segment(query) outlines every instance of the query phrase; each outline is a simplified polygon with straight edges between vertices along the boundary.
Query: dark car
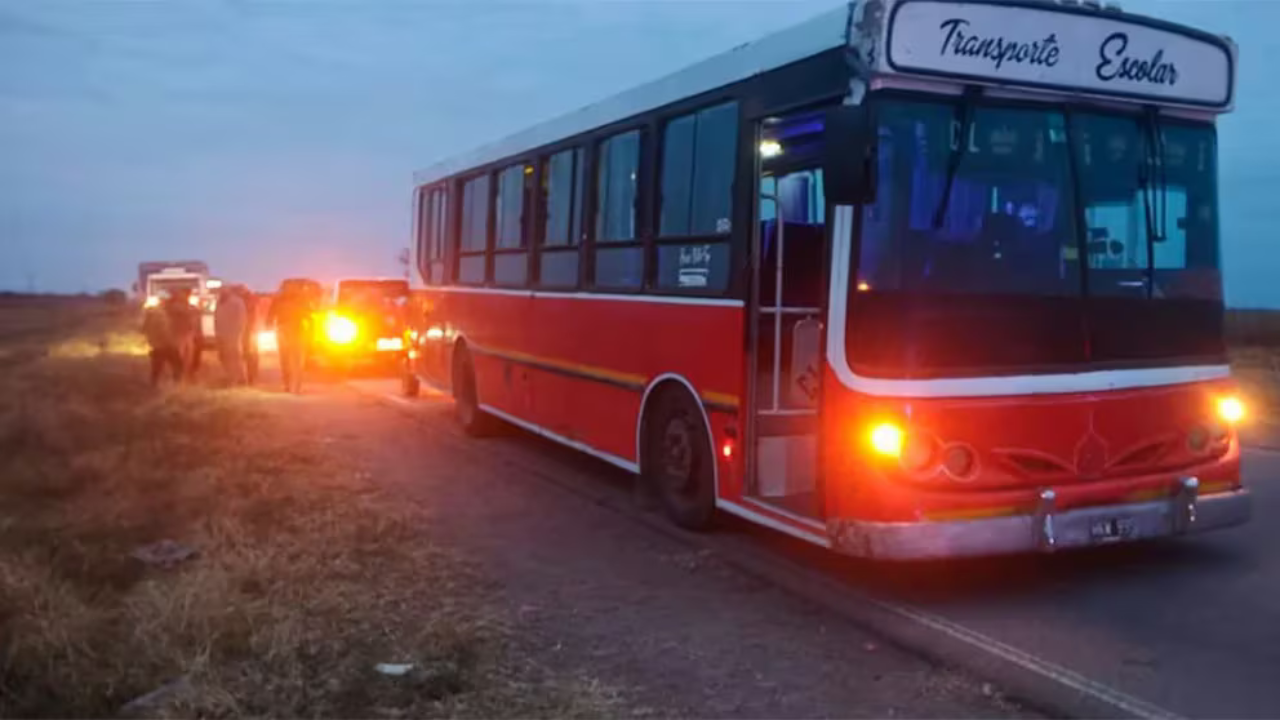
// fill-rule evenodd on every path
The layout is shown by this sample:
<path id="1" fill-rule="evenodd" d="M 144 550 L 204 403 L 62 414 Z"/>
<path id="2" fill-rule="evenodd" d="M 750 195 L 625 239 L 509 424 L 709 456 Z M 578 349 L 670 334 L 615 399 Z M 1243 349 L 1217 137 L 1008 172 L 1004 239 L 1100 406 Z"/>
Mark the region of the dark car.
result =
<path id="1" fill-rule="evenodd" d="M 328 365 L 341 369 L 359 365 L 378 365 L 389 368 L 398 367 L 406 352 L 405 336 L 410 295 L 408 281 L 401 279 L 371 279 L 351 278 L 339 280 L 335 285 L 331 300 L 318 325 L 321 336 L 316 346 L 317 355 Z"/>

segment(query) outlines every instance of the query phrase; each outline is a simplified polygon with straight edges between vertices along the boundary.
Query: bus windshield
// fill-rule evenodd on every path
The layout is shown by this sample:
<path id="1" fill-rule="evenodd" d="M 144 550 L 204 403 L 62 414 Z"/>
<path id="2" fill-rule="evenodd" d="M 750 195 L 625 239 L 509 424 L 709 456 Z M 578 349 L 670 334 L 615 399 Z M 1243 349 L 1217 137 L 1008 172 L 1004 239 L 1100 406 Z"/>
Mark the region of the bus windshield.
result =
<path id="1" fill-rule="evenodd" d="M 1214 135 L 1210 126 L 1158 124 L 1139 116 L 1069 113 L 1059 108 L 891 100 L 880 104 L 877 203 L 864 207 L 847 338 L 850 361 L 872 376 L 917 376 L 1048 371 L 1088 363 L 1181 360 L 1221 355 L 1221 280 L 1219 276 Z"/>

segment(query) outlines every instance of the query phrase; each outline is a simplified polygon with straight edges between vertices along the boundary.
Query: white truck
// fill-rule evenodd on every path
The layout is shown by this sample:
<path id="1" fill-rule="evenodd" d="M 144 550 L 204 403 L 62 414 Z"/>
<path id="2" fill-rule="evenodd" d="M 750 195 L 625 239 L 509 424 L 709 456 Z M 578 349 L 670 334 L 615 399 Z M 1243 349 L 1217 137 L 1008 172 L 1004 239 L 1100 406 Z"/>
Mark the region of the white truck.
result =
<path id="1" fill-rule="evenodd" d="M 139 263 L 138 280 L 134 286 L 135 294 L 144 307 L 154 306 L 174 291 L 185 289 L 191 291 L 191 303 L 201 310 L 201 343 L 204 348 L 210 348 L 214 341 L 214 310 L 216 306 L 216 291 L 222 283 L 211 276 L 207 263 L 196 260 L 152 261 Z"/>

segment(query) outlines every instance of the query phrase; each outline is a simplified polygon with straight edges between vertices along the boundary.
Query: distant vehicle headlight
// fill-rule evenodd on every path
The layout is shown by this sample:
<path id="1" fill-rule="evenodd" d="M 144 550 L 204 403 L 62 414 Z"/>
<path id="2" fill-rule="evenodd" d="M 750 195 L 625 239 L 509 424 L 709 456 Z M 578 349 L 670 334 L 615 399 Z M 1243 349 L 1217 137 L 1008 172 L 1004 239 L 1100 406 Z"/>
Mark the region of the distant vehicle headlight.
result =
<path id="1" fill-rule="evenodd" d="M 325 329 L 326 336 L 330 342 L 341 345 L 349 344 L 355 340 L 358 334 L 358 327 L 354 321 L 342 315 L 331 314 L 326 318 Z"/>
<path id="2" fill-rule="evenodd" d="M 275 331 L 270 330 L 265 330 L 258 333 L 257 338 L 258 351 L 273 352 L 278 350 L 277 340 Z"/>

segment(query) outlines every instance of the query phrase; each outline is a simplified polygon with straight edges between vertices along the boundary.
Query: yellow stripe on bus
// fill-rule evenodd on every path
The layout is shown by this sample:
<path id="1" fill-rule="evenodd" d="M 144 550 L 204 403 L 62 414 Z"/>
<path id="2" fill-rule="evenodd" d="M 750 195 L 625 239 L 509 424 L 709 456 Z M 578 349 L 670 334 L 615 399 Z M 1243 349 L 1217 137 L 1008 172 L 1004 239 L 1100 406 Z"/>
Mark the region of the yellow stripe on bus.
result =
<path id="1" fill-rule="evenodd" d="M 534 355 L 506 349 L 486 346 L 477 348 L 479 351 L 526 364 L 544 366 L 591 378 L 629 386 L 642 390 L 648 386 L 648 379 L 641 375 L 616 371 L 607 368 L 563 361 L 558 359 Z M 737 409 L 739 403 L 739 396 L 733 394 L 711 391 L 700 393 L 704 403 Z"/>

